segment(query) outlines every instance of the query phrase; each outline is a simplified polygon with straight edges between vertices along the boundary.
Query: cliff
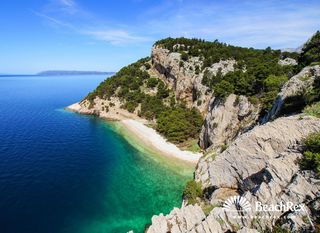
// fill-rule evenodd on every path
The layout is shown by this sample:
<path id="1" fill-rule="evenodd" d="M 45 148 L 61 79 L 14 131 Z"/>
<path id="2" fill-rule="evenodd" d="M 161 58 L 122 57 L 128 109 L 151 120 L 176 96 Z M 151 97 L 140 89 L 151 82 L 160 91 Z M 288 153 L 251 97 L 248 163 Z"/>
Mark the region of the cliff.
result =
<path id="1" fill-rule="evenodd" d="M 291 78 L 282 88 L 280 93 L 278 94 L 276 99 L 273 104 L 272 108 L 268 114 L 263 118 L 262 123 L 267 122 L 277 117 L 281 112 L 286 113 L 294 112 L 299 111 L 305 106 L 304 94 L 312 90 L 314 83 L 318 80 L 320 80 L 320 68 L 319 64 L 314 66 L 310 66 L 306 67 L 300 72 L 296 75 Z M 293 107 L 289 108 L 291 104 Z"/>
<path id="2" fill-rule="evenodd" d="M 255 124 L 258 119 L 260 107 L 250 103 L 247 97 L 243 96 L 237 96 L 232 94 L 227 97 L 225 101 L 215 98 L 212 99 L 209 105 L 208 113 L 205 118 L 200 135 L 200 140 L 199 142 L 201 147 L 208 150 L 212 150 L 213 149 L 218 150 L 224 147 L 230 143 L 236 136 L 249 129 Z"/>
<path id="3" fill-rule="evenodd" d="M 102 83 L 82 101 L 69 107 L 71 110 L 84 114 L 91 114 L 110 119 L 136 119 L 152 125 L 155 129 L 169 140 L 180 145 L 197 140 L 205 155 L 200 159 L 196 168 L 194 180 L 188 190 L 188 195 L 184 194 L 184 200 L 181 209 L 175 208 L 166 216 L 161 215 L 152 217 L 152 224 L 146 232 L 256 232 L 273 231 L 284 228 L 294 232 L 313 232 L 319 223 L 320 175 L 319 148 L 315 145 L 311 151 L 306 151 L 305 141 L 311 134 L 320 132 L 320 120 L 314 116 L 319 116 L 318 104 L 320 100 L 319 58 L 314 47 L 319 48 L 318 39 L 311 39 L 304 46 L 301 54 L 285 52 L 268 48 L 262 50 L 243 48 L 225 44 L 217 41 L 211 42 L 194 39 L 179 38 L 175 39 L 168 38 L 156 42 L 152 49 L 150 58 L 142 59 L 122 69 L 116 74 Z M 302 211 L 283 210 L 263 213 L 252 208 L 243 210 L 240 203 L 254 208 L 258 202 L 262 205 L 275 205 L 286 202 L 291 202 L 304 207 Z M 229 198 L 228 206 L 233 212 L 227 211 L 224 205 Z M 198 186 L 198 190 L 191 189 Z"/>
<path id="4" fill-rule="evenodd" d="M 307 232 L 312 231 L 312 224 L 306 219 L 308 214 L 313 214 L 311 221 L 315 221 L 319 215 L 316 211 L 320 204 L 320 181 L 313 172 L 300 170 L 297 161 L 302 158 L 301 148 L 303 139 L 312 132 L 320 132 L 320 119 L 300 115 L 289 117 L 285 117 L 255 128 L 249 132 L 238 137 L 225 151 L 214 156 L 206 156 L 199 161 L 195 174 L 195 180 L 201 182 L 204 192 L 204 196 L 197 206 L 188 205 L 174 210 L 167 216 L 152 217 L 152 225 L 147 232 L 204 232 L 251 232 L 242 228 L 251 228 L 253 233 L 267 229 L 272 229 L 274 222 L 269 219 L 275 219 L 280 226 L 286 226 L 292 232 Z M 258 212 L 253 209 L 248 213 L 241 213 L 235 218 L 235 213 L 227 210 L 222 207 L 223 202 L 235 195 L 241 195 L 253 206 L 258 202 L 268 205 L 291 201 L 297 205 L 305 204 L 305 212 L 293 211 L 267 212 Z M 203 211 L 199 206 L 209 202 L 213 208 L 206 217 Z M 253 221 L 251 217 L 245 215 L 252 216 L 264 216 Z"/>
<path id="5" fill-rule="evenodd" d="M 70 110 L 85 114 L 93 114 L 104 118 L 118 120 L 130 118 L 153 124 L 157 131 L 174 143 L 182 145 L 189 145 L 196 140 L 199 140 L 199 145 L 203 150 L 216 149 L 226 146 L 238 135 L 253 127 L 261 116 L 266 101 L 264 99 L 270 98 L 270 93 L 274 93 L 274 89 L 279 88 L 281 83 L 277 84 L 269 93 L 264 91 L 264 82 L 270 78 L 277 79 L 278 75 L 285 75 L 293 69 L 291 65 L 278 65 L 284 55 L 278 50 L 255 50 L 227 45 L 216 41 L 210 42 L 194 39 L 190 40 L 183 38 L 173 39 L 169 38 L 155 43 L 151 52 L 151 57 L 142 59 L 122 69 L 118 73 L 102 82 L 96 89 L 80 102 L 67 108 Z M 255 77 L 262 72 L 264 77 L 258 78 Z M 166 122 L 167 118 L 173 119 L 171 123 Z M 293 61 L 288 56 L 286 60 Z M 204 120 L 204 125 L 200 122 Z"/>

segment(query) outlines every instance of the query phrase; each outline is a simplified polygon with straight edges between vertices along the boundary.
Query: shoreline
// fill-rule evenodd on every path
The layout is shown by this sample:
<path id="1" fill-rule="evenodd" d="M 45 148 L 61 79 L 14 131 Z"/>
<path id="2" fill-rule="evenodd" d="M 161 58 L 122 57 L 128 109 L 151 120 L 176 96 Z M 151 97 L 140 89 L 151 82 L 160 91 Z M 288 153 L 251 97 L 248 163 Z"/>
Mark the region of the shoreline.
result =
<path id="1" fill-rule="evenodd" d="M 191 163 L 195 165 L 198 161 L 202 155 L 202 153 L 194 153 L 190 151 L 184 151 L 180 149 L 174 144 L 169 142 L 155 130 L 136 120 L 130 119 L 126 119 L 119 121 L 122 125 L 124 125 L 126 129 L 136 136 L 138 140 L 141 140 L 146 146 L 150 147 L 150 150 L 154 150 L 158 152 L 162 155 L 168 157 L 177 159 L 182 160 L 185 162 Z"/>
<path id="2" fill-rule="evenodd" d="M 172 143 L 167 141 L 165 138 L 153 129 L 145 125 L 146 121 L 143 119 L 134 119 L 126 117 L 122 115 L 114 114 L 108 114 L 108 116 L 101 115 L 97 117 L 111 121 L 116 121 L 125 127 L 126 130 L 134 136 L 137 142 L 142 141 L 140 142 L 151 151 L 157 152 L 161 155 L 173 159 L 177 159 L 193 165 L 196 165 L 199 160 L 203 154 L 201 153 L 195 153 L 190 151 L 186 151 L 182 150 Z M 88 111 L 83 109 L 78 102 L 69 106 L 65 107 L 65 110 L 81 114 L 94 115 L 94 112 Z M 114 118 L 113 115 L 117 115 Z"/>

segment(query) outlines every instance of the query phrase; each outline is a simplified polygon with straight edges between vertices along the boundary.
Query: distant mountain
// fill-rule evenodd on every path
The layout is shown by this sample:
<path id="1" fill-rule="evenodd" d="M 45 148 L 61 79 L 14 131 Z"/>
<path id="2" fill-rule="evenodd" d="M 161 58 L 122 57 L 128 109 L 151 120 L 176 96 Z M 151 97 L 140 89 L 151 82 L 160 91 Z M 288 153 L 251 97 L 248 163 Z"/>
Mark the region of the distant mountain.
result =
<path id="1" fill-rule="evenodd" d="M 32 74 L 0 74 L 0 77 L 19 77 L 17 76 L 22 77 L 36 76 Z"/>
<path id="2" fill-rule="evenodd" d="M 69 75 L 97 75 L 101 74 L 107 75 L 114 74 L 114 72 L 109 72 L 91 71 L 76 71 L 58 70 L 51 70 L 47 71 L 43 71 L 38 73 L 37 75 L 48 75 L 52 76 Z"/>
<path id="3" fill-rule="evenodd" d="M 298 53 L 302 53 L 302 49 L 304 45 L 302 45 L 296 48 L 285 48 L 280 50 L 283 52 L 290 52 L 290 53 L 294 52 Z"/>

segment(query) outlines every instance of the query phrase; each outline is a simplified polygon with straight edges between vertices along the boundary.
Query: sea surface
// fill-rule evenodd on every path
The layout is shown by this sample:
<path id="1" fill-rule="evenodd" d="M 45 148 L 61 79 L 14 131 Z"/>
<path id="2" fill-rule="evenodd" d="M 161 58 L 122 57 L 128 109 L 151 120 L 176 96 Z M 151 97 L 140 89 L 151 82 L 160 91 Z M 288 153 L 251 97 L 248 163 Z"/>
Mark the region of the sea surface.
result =
<path id="1" fill-rule="evenodd" d="M 82 75 L 78 76 L 20 76 L 0 77 L 0 233 L 118 233 L 130 231 L 143 232 L 145 225 L 150 223 L 151 215 L 162 213 L 168 213 L 174 206 L 179 207 L 181 203 L 181 194 L 186 181 L 192 177 L 192 168 L 134 146 L 125 139 L 116 123 L 107 122 L 92 116 L 85 116 L 63 110 L 64 107 L 80 100 L 96 87 L 106 77 L 102 75 Z"/>

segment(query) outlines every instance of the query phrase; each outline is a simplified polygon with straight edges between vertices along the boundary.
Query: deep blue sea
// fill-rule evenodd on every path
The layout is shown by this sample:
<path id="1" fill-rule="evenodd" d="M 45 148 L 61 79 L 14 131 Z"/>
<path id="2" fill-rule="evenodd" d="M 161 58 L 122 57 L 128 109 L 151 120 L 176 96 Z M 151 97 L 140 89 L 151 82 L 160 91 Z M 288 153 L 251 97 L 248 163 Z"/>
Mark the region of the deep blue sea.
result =
<path id="1" fill-rule="evenodd" d="M 126 232 L 132 229 L 136 232 L 142 232 L 146 224 L 150 223 L 152 214 L 166 213 L 175 206 L 180 206 L 183 187 L 192 174 L 191 169 L 167 161 L 162 157 L 137 149 L 125 140 L 113 124 L 91 116 L 85 116 L 65 111 L 64 107 L 80 100 L 107 77 L 99 75 L 91 76 L 82 75 L 78 76 L 22 76 L 0 77 L 0 233 L 93 233 Z"/>

